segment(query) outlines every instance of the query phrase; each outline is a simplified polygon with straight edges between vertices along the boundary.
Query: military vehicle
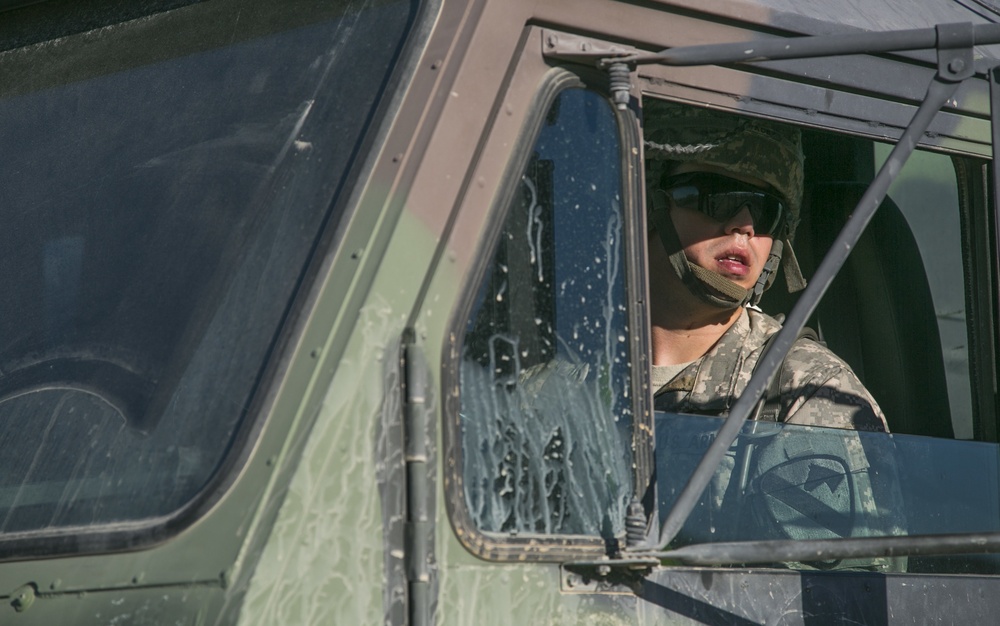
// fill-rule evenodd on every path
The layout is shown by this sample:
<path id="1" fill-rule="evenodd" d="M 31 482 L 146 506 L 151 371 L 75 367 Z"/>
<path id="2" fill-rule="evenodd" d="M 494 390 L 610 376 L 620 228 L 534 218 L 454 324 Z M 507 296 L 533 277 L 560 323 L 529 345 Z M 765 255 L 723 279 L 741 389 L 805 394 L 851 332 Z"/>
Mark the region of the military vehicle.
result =
<path id="1" fill-rule="evenodd" d="M 985 623 L 994 619 L 1000 592 L 1000 467 L 997 395 L 998 227 L 993 145 L 1000 130 L 1000 6 L 993 0 L 281 0 L 0 1 L 0 143 L 3 147 L 0 221 L 0 624 L 542 624 Z M 794 247 L 810 287 L 790 295 L 779 279 L 760 305 L 786 323 L 727 418 L 660 413 L 651 408 L 642 132 L 649 103 L 665 101 L 798 127 L 806 149 L 805 195 Z M 851 365 L 885 411 L 892 434 L 747 421 L 804 325 Z M 551 373 L 572 385 L 536 385 Z"/>

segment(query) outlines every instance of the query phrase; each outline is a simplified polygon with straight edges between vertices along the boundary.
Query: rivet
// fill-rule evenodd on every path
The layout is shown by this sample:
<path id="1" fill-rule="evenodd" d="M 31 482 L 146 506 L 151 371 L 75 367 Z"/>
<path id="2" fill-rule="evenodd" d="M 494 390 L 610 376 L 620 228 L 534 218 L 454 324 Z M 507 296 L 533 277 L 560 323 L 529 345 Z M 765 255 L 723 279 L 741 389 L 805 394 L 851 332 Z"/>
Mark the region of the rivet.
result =
<path id="1" fill-rule="evenodd" d="M 11 606 L 18 612 L 23 612 L 30 608 L 34 602 L 36 597 L 35 585 L 31 583 L 23 586 L 14 591 L 11 601 Z"/>

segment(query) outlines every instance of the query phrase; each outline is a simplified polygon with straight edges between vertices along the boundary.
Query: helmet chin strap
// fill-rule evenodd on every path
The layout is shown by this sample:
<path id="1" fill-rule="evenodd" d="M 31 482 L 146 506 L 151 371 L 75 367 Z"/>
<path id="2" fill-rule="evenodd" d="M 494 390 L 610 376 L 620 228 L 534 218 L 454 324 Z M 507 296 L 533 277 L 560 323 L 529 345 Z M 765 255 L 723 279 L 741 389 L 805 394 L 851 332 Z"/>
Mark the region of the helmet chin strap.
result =
<path id="1" fill-rule="evenodd" d="M 775 238 L 772 243 L 768 258 L 760 275 L 753 289 L 749 298 L 749 307 L 757 308 L 763 294 L 771 285 L 775 278 L 778 267 L 781 262 L 784 243 L 781 239 Z"/>

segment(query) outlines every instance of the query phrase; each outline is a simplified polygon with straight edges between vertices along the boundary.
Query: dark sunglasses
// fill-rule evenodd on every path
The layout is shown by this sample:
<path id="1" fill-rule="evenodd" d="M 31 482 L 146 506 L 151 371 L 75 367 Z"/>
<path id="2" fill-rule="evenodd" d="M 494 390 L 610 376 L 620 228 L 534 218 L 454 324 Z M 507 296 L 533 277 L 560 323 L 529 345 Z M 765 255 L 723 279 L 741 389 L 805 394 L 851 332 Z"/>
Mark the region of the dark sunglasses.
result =
<path id="1" fill-rule="evenodd" d="M 728 222 L 744 208 L 748 209 L 753 222 L 755 235 L 777 236 L 785 223 L 786 205 L 778 195 L 753 185 L 718 174 L 703 172 L 691 172 L 663 178 L 662 189 L 674 205 L 682 208 L 696 210 L 721 223 Z"/>

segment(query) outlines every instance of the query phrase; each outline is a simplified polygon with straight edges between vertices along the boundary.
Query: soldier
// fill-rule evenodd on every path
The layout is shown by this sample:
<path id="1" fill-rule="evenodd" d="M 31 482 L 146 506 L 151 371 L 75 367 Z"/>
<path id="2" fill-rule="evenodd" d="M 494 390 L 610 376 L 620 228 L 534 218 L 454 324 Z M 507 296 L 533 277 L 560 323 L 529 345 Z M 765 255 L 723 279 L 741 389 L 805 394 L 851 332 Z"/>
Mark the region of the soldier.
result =
<path id="1" fill-rule="evenodd" d="M 780 323 L 757 307 L 762 292 L 770 286 L 781 263 L 790 292 L 805 286 L 790 246 L 799 218 L 803 181 L 803 156 L 798 128 L 653 100 L 646 107 L 645 145 L 648 195 L 650 297 L 654 401 L 657 410 L 724 416 L 746 386 L 769 337 L 780 329 Z M 886 422 L 876 402 L 844 361 L 818 342 L 802 337 L 794 343 L 777 376 L 778 399 L 765 407 L 764 418 L 797 424 L 887 432 Z"/>
<path id="2" fill-rule="evenodd" d="M 653 100 L 645 106 L 645 144 L 649 226 L 649 260 L 654 406 L 661 412 L 725 416 L 745 388 L 769 340 L 781 324 L 756 306 L 781 265 L 790 292 L 806 286 L 790 246 L 800 214 L 803 180 L 803 155 L 799 130 L 788 126 Z M 880 458 L 860 431 L 889 431 L 876 401 L 846 363 L 818 342 L 800 335 L 788 353 L 755 419 L 852 430 L 823 433 L 788 430 L 759 433 L 728 451 L 705 494 L 707 506 L 696 510 L 674 544 L 756 539 L 804 539 L 898 535 L 905 527 L 892 458 Z M 905 569 L 905 559 L 874 559 L 784 565 L 800 568 L 858 568 L 880 571 Z M 684 449 L 675 447 L 664 455 L 662 475 L 685 479 L 690 473 L 671 466 L 684 459 Z M 682 484 L 662 483 L 659 492 L 670 501 Z M 667 425 L 662 436 L 669 442 L 675 435 Z M 829 480 L 828 488 L 817 488 L 823 479 Z M 795 507 L 783 502 L 794 495 Z"/>

